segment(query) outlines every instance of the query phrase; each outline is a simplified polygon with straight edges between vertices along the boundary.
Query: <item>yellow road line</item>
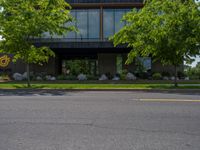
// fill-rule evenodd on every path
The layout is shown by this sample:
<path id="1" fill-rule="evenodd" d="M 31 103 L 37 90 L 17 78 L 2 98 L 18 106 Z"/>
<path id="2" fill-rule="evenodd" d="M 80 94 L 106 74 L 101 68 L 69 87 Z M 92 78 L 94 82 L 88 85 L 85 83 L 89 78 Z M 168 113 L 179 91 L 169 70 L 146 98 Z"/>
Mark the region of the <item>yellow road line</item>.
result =
<path id="1" fill-rule="evenodd" d="M 200 100 L 196 100 L 182 99 L 140 99 L 140 101 L 149 102 L 200 102 Z"/>

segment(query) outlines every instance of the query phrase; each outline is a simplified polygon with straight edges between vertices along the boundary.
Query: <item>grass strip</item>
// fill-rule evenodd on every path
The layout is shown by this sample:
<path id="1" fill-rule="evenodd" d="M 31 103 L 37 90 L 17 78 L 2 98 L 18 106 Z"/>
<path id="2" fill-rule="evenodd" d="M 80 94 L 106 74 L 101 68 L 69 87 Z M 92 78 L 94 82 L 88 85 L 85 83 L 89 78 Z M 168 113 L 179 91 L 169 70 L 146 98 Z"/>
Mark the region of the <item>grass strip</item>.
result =
<path id="1" fill-rule="evenodd" d="M 180 83 L 179 87 L 175 88 L 173 84 L 60 84 L 52 83 L 54 84 L 49 83 L 47 84 L 37 83 L 33 83 L 31 86 L 31 88 L 36 89 L 200 89 L 200 86 L 198 85 L 181 85 Z M 27 85 L 23 83 L 0 83 L 0 89 L 23 89 L 27 88 Z"/>

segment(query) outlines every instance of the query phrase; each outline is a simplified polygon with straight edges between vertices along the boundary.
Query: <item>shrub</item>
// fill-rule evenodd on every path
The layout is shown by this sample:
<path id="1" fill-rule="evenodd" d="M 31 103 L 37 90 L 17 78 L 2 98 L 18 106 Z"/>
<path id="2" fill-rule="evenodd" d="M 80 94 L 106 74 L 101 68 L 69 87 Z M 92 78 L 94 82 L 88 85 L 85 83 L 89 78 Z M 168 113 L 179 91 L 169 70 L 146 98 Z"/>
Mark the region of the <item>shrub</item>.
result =
<path id="1" fill-rule="evenodd" d="M 162 72 L 162 76 L 165 77 L 170 77 L 172 75 L 168 72 Z"/>
<path id="2" fill-rule="evenodd" d="M 58 75 L 57 78 L 57 80 L 66 80 L 66 75 L 61 74 L 63 75 Z"/>
<path id="3" fill-rule="evenodd" d="M 200 78 L 198 75 L 192 75 L 188 77 L 190 78 L 188 79 L 193 80 L 199 80 Z"/>
<path id="4" fill-rule="evenodd" d="M 123 80 L 125 80 L 127 75 L 128 71 L 127 69 L 123 69 L 121 75 L 120 73 L 120 78 Z"/>
<path id="5" fill-rule="evenodd" d="M 87 75 L 87 79 L 90 80 L 98 80 L 98 76 L 91 75 Z"/>
<path id="6" fill-rule="evenodd" d="M 39 72 L 41 73 L 37 73 L 33 76 L 35 76 L 34 79 L 37 80 L 35 79 L 39 76 L 44 80 L 46 80 L 46 78 L 45 78 L 47 74 L 46 72 Z"/>
<path id="7" fill-rule="evenodd" d="M 62 75 L 57 76 L 57 80 L 77 80 L 77 77 L 72 75 L 66 75 L 62 74 Z"/>
<path id="8" fill-rule="evenodd" d="M 159 73 L 155 73 L 152 75 L 152 79 L 157 80 L 158 80 L 162 79 L 162 75 Z"/>
<path id="9" fill-rule="evenodd" d="M 77 76 L 71 75 L 67 75 L 66 78 L 66 80 L 77 80 Z"/>
<path id="10" fill-rule="evenodd" d="M 200 63 L 199 63 L 195 66 L 197 67 L 190 67 L 186 68 L 186 72 L 185 72 L 188 77 L 193 80 L 195 80 L 200 79 Z"/>
<path id="11" fill-rule="evenodd" d="M 3 74 L 5 75 L 0 75 L 0 80 L 10 80 L 10 79 L 9 75 Z"/>

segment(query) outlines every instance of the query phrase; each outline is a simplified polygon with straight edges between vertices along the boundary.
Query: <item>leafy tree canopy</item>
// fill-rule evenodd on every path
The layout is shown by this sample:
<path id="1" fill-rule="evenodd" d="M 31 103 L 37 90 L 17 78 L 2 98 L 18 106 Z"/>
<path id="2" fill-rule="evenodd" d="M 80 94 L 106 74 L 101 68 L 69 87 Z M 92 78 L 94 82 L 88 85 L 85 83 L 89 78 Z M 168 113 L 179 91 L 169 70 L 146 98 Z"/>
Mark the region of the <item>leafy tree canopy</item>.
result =
<path id="1" fill-rule="evenodd" d="M 116 46 L 120 44 L 127 44 L 128 47 L 132 48 L 131 52 L 129 53 L 127 63 L 131 63 L 136 56 L 147 56 L 151 55 L 156 60 L 160 60 L 164 64 L 170 64 L 175 66 L 179 65 L 183 63 L 183 59 L 189 60 L 191 56 L 194 56 L 200 53 L 200 16 L 199 5 L 192 0 L 147 0 L 145 6 L 140 10 L 135 9 L 130 12 L 123 17 L 123 21 L 126 21 L 126 25 L 117 33 L 111 38 Z"/>
<path id="2" fill-rule="evenodd" d="M 2 8 L 0 12 L 0 34 L 3 39 L 0 43 L 0 52 L 6 53 L 14 55 L 14 61 L 20 59 L 24 61 L 27 65 L 27 77 L 28 85 L 30 88 L 30 83 L 29 64 L 31 63 L 42 64 L 43 62 L 47 62 L 50 56 L 54 56 L 54 52 L 48 47 L 43 46 L 41 47 L 36 47 L 33 43 L 33 39 L 40 37 L 46 32 L 50 33 L 50 35 L 55 35 L 53 34 L 62 35 L 68 31 L 74 30 L 74 27 L 65 25 L 73 20 L 70 14 L 70 5 L 63 0 L 0 0 L 0 7 Z"/>
<path id="3" fill-rule="evenodd" d="M 48 32 L 52 35 L 56 34 L 61 35 L 68 31 L 75 29 L 71 26 L 64 26 L 66 22 L 72 21 L 73 18 L 70 14 L 70 5 L 63 0 L 0 0 L 0 6 L 2 9 L 0 15 L 0 36 L 1 34 L 3 39 L 1 42 L 0 49 L 1 47 L 1 52 L 13 54 L 14 56 L 14 60 L 21 59 L 27 63 L 40 63 L 48 61 L 49 56 L 54 56 L 54 53 L 47 47 L 37 47 L 33 45 L 32 39 L 36 37 L 41 37 L 44 32 Z"/>

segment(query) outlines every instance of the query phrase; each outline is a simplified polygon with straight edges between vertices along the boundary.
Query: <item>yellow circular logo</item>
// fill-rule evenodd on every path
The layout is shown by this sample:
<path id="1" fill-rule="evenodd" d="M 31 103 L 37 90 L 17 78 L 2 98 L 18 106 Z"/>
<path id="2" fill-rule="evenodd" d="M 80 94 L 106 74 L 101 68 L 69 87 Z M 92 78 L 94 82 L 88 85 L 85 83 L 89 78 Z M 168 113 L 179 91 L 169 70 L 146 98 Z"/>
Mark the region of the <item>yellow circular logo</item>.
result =
<path id="1" fill-rule="evenodd" d="M 7 67 L 9 64 L 11 60 L 9 56 L 5 55 L 4 55 L 0 57 L 0 67 Z"/>

